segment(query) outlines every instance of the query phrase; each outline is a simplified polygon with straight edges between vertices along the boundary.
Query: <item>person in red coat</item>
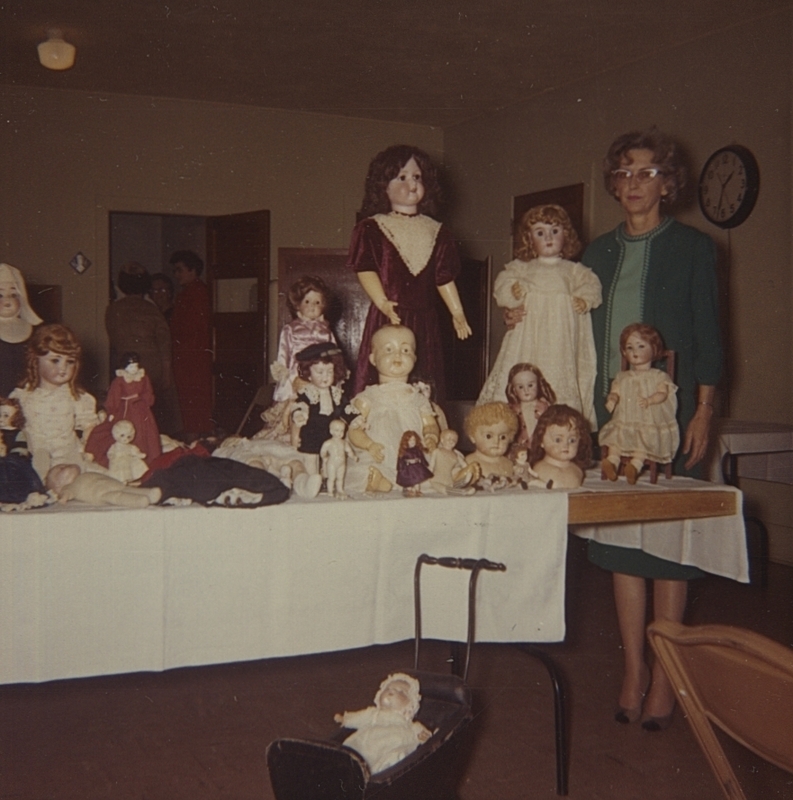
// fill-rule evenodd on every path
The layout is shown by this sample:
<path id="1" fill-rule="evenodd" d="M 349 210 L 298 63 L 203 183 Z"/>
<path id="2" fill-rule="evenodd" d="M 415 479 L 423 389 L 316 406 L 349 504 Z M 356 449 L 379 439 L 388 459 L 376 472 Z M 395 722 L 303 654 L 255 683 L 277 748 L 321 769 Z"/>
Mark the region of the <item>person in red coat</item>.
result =
<path id="1" fill-rule="evenodd" d="M 175 300 L 170 324 L 173 354 L 173 372 L 182 415 L 184 432 L 193 435 L 211 432 L 214 428 L 212 417 L 212 374 L 211 309 L 209 289 L 200 278 L 204 265 L 202 259 L 193 251 L 183 250 L 174 252 L 170 259 L 175 279 L 181 289 Z"/>

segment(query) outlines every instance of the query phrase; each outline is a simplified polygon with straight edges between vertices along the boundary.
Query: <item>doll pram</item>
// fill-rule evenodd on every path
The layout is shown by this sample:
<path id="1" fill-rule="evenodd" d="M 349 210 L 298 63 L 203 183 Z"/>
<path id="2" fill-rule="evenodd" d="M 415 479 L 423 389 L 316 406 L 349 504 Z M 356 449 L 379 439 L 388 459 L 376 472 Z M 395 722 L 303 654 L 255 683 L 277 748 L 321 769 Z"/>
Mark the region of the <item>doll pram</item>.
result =
<path id="1" fill-rule="evenodd" d="M 371 776 L 365 761 L 358 753 L 341 743 L 351 731 L 342 729 L 336 740 L 319 741 L 288 739 L 277 739 L 267 747 L 267 760 L 271 783 L 276 800 L 419 800 L 426 797 L 435 800 L 455 800 L 466 742 L 464 734 L 472 718 L 471 693 L 466 683 L 475 628 L 476 581 L 481 570 L 504 571 L 507 567 L 485 559 L 437 558 L 423 554 L 417 560 L 414 575 L 415 643 L 413 669 L 400 670 L 416 677 L 420 682 L 422 698 L 417 718 L 433 733 L 432 737 L 399 763 Z M 423 564 L 436 564 L 444 567 L 470 570 L 467 643 L 462 675 L 418 671 L 421 631 L 420 571 Z"/>

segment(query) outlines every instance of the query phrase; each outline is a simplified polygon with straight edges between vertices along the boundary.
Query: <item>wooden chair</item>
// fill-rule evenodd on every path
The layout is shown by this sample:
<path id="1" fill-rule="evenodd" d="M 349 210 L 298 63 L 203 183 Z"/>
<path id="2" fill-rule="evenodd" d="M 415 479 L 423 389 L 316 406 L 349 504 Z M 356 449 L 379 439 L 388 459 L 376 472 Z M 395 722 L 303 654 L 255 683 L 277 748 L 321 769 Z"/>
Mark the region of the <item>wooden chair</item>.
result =
<path id="1" fill-rule="evenodd" d="M 649 472 L 651 484 L 657 483 L 659 468 L 662 468 L 666 479 L 672 479 L 672 462 L 666 463 L 662 463 L 645 459 L 644 466 Z M 676 354 L 674 350 L 665 350 L 656 361 L 663 362 L 664 369 L 674 383 L 676 372 Z M 625 467 L 631 460 L 628 456 L 621 457 L 617 472 L 618 475 L 623 474 Z M 604 445 L 601 448 L 601 454 L 602 458 L 606 458 L 608 454 L 608 446 Z M 623 357 L 621 361 L 621 370 L 624 371 L 628 369 L 627 360 Z M 605 472 L 601 470 L 601 479 L 605 480 L 606 476 Z"/>
<path id="2" fill-rule="evenodd" d="M 652 622 L 648 629 L 649 640 L 670 680 L 695 736 L 728 800 L 745 800 L 745 796 L 714 732 L 714 725 L 745 747 L 783 770 L 793 773 L 793 649 L 746 629 L 721 625 L 686 626 L 668 621 Z"/>

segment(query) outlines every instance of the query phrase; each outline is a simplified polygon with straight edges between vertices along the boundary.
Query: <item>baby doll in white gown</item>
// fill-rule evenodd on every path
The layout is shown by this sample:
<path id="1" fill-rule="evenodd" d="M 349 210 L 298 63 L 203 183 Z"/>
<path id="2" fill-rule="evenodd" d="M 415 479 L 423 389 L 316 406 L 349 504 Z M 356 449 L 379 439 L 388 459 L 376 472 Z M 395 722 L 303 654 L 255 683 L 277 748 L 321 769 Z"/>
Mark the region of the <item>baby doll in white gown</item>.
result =
<path id="1" fill-rule="evenodd" d="M 428 741 L 432 734 L 423 724 L 414 719 L 421 703 L 419 680 L 405 673 L 393 673 L 384 680 L 374 698 L 374 705 L 358 711 L 348 711 L 334 716 L 334 720 L 347 728 L 356 729 L 354 733 L 345 739 L 344 744 L 363 756 L 372 774 L 378 773 L 396 764 L 409 755 L 422 743 Z"/>

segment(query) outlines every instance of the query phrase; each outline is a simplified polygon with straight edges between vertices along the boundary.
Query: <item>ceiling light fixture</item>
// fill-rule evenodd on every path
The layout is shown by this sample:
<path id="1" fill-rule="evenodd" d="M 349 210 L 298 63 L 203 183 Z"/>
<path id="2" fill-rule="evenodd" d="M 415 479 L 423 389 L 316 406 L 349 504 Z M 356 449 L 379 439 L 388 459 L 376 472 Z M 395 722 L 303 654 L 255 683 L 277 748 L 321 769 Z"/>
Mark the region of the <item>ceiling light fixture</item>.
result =
<path id="1" fill-rule="evenodd" d="M 74 64 L 76 49 L 73 45 L 64 41 L 60 30 L 49 30 L 47 33 L 48 37 L 47 41 L 42 42 L 37 46 L 40 63 L 48 69 L 61 71 L 71 68 Z"/>

